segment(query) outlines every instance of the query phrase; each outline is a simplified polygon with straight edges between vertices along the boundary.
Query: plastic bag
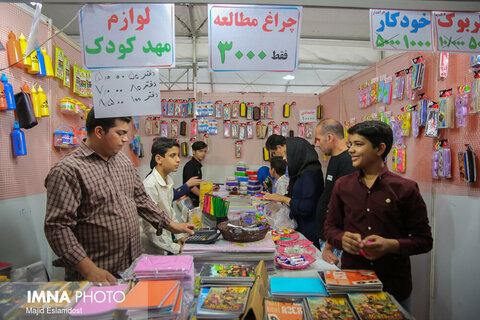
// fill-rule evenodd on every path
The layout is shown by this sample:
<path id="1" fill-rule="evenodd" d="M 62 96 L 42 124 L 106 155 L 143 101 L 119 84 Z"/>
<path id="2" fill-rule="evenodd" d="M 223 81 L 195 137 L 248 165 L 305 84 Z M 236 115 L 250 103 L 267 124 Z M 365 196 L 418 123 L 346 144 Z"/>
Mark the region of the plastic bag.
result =
<path id="1" fill-rule="evenodd" d="M 290 213 L 290 208 L 283 204 L 275 202 L 271 202 L 265 206 L 265 215 L 271 227 L 275 230 L 292 229 L 297 229 L 298 225 L 295 219 L 290 219 L 289 215 Z"/>

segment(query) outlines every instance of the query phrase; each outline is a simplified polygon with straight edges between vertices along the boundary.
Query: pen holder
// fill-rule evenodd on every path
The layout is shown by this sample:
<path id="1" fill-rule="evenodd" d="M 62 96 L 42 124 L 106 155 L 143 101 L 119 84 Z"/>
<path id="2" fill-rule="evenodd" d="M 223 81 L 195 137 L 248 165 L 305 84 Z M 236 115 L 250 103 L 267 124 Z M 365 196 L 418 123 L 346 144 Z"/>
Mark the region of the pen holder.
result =
<path id="1" fill-rule="evenodd" d="M 238 220 L 225 221 L 218 224 L 217 226 L 225 240 L 235 242 L 250 242 L 262 240 L 266 235 L 269 229 L 268 223 L 264 222 L 260 222 L 254 217 L 249 221 L 249 217 L 245 217 L 244 219 Z"/>

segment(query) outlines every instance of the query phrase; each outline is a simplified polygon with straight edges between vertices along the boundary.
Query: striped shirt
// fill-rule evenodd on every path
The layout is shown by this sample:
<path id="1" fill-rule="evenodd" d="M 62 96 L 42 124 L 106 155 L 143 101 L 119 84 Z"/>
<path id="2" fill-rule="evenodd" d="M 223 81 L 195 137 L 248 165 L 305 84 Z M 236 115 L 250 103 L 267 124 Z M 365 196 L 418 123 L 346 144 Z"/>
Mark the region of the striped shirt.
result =
<path id="1" fill-rule="evenodd" d="M 87 256 L 99 267 L 113 274 L 125 270 L 141 253 L 138 214 L 158 230 L 156 234 L 161 234 L 162 228 L 170 223 L 170 218 L 158 209 L 146 192 L 143 183 L 131 162 L 122 152 L 110 157 L 107 162 L 84 143 L 78 148 L 58 162 L 50 171 L 45 181 L 47 192 L 47 207 L 44 228 L 47 240 L 55 253 L 59 258 L 52 262 L 54 266 L 65 267 L 67 276 L 77 279 L 83 278 L 73 267 Z"/>

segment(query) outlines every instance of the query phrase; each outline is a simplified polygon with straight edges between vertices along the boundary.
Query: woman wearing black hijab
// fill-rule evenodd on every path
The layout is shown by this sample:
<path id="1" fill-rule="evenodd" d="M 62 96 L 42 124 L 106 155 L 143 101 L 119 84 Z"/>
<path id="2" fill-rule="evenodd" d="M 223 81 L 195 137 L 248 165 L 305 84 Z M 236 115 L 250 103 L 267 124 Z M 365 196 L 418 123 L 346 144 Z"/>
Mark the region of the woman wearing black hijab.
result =
<path id="1" fill-rule="evenodd" d="M 283 202 L 290 207 L 290 218 L 294 218 L 298 224 L 297 231 L 301 232 L 306 238 L 313 242 L 315 246 L 319 247 L 319 243 L 316 228 L 316 206 L 324 187 L 323 175 L 320 163 L 318 159 L 318 155 L 312 144 L 302 138 L 294 137 L 286 139 L 286 158 L 290 180 L 289 184 L 289 188 L 287 196 L 266 193 L 264 199 Z"/>

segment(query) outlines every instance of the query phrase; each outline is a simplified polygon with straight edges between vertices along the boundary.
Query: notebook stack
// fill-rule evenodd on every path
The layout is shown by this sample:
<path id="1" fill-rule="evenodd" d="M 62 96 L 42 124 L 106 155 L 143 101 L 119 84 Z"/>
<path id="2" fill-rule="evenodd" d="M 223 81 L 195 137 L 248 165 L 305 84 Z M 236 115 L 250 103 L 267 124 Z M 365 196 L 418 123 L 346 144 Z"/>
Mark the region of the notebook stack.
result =
<path id="1" fill-rule="evenodd" d="M 119 284 L 121 285 L 109 286 L 93 286 L 86 290 L 83 296 L 77 300 L 76 305 L 69 311 L 70 319 L 79 320 L 109 320 L 114 318 L 114 312 L 116 308 L 117 302 L 122 300 L 127 289 L 128 284 Z"/>
<path id="2" fill-rule="evenodd" d="M 246 287 L 213 287 L 209 288 L 202 288 L 198 301 L 196 319 L 239 319 L 242 314 L 244 313 L 250 288 Z"/>
<path id="3" fill-rule="evenodd" d="M 290 300 L 274 298 L 265 298 L 264 302 L 265 308 L 265 318 L 270 320 L 274 319 L 289 320 L 303 320 L 304 308 L 302 300 Z"/>
<path id="4" fill-rule="evenodd" d="M 183 295 L 183 290 L 178 280 L 173 280 L 169 281 L 141 281 L 128 293 L 123 301 L 117 304 L 117 309 L 122 310 L 127 310 L 126 314 L 129 319 L 176 319 L 181 312 L 182 299 Z"/>
<path id="5" fill-rule="evenodd" d="M 251 265 L 233 264 L 204 264 L 200 273 L 200 286 L 204 287 L 217 286 L 242 286 L 251 287 L 255 280 L 255 266 Z"/>
<path id="6" fill-rule="evenodd" d="M 349 293 L 348 296 L 349 301 L 359 320 L 383 320 L 381 319 L 397 320 L 412 319 L 411 315 L 400 306 L 392 296 L 385 292 L 379 292 L 375 293 Z"/>
<path id="7" fill-rule="evenodd" d="M 291 278 L 275 277 L 271 277 L 270 282 L 271 296 L 278 298 L 301 298 L 309 296 L 329 296 L 322 281 L 318 278 Z"/>
<path id="8" fill-rule="evenodd" d="M 27 296 L 28 291 L 38 290 L 44 286 L 44 284 L 32 283 L 27 283 L 10 282 L 3 284 L 0 288 L 0 319 L 13 319 L 19 312 L 19 308 L 26 302 Z"/>
<path id="9" fill-rule="evenodd" d="M 188 255 L 164 256 L 158 256 L 143 254 L 137 262 L 133 270 L 135 278 L 141 280 L 180 280 L 182 287 L 187 291 L 193 291 L 194 283 L 194 270 L 193 257 Z"/>
<path id="10" fill-rule="evenodd" d="M 268 270 L 274 270 L 275 268 L 274 260 L 275 256 L 275 244 L 272 239 L 271 235 L 267 234 L 265 238 L 259 241 L 244 243 L 231 242 L 222 239 L 213 244 L 198 244 L 186 243 L 183 248 L 183 254 L 193 255 L 196 268 L 200 271 L 201 267 L 205 264 L 219 263 L 226 264 L 234 264 L 240 261 L 246 264 L 256 265 L 262 260 L 264 261 Z"/>
<path id="11" fill-rule="evenodd" d="M 309 320 L 320 319 L 357 320 L 397 320 L 412 319 L 411 315 L 402 308 L 391 295 L 385 292 L 379 292 L 375 293 L 350 293 L 346 295 L 331 297 L 308 297 L 304 299 L 305 319 Z"/>
<path id="12" fill-rule="evenodd" d="M 68 319 L 69 309 L 75 305 L 77 301 L 76 299 L 87 289 L 92 285 L 88 281 L 78 282 L 56 281 L 47 283 L 44 287 L 36 292 L 36 297 L 47 297 L 44 299 L 38 299 L 32 298 L 33 301 L 27 302 L 21 306 L 18 319 L 39 319 L 39 312 L 49 312 L 46 314 L 42 314 L 46 319 L 49 316 L 55 315 L 56 319 Z M 49 295 L 48 291 L 52 293 L 54 297 L 58 297 L 58 299 L 48 299 Z M 31 296 L 34 297 L 34 292 L 31 292 Z"/>
<path id="13" fill-rule="evenodd" d="M 351 307 L 346 297 L 307 297 L 304 301 L 305 319 L 309 320 L 324 319 L 353 320 L 357 320 L 355 313 Z"/>
<path id="14" fill-rule="evenodd" d="M 351 292 L 377 292 L 382 291 L 383 285 L 373 270 L 326 270 L 318 272 L 320 278 L 325 285 L 329 294 L 343 294 Z"/>

